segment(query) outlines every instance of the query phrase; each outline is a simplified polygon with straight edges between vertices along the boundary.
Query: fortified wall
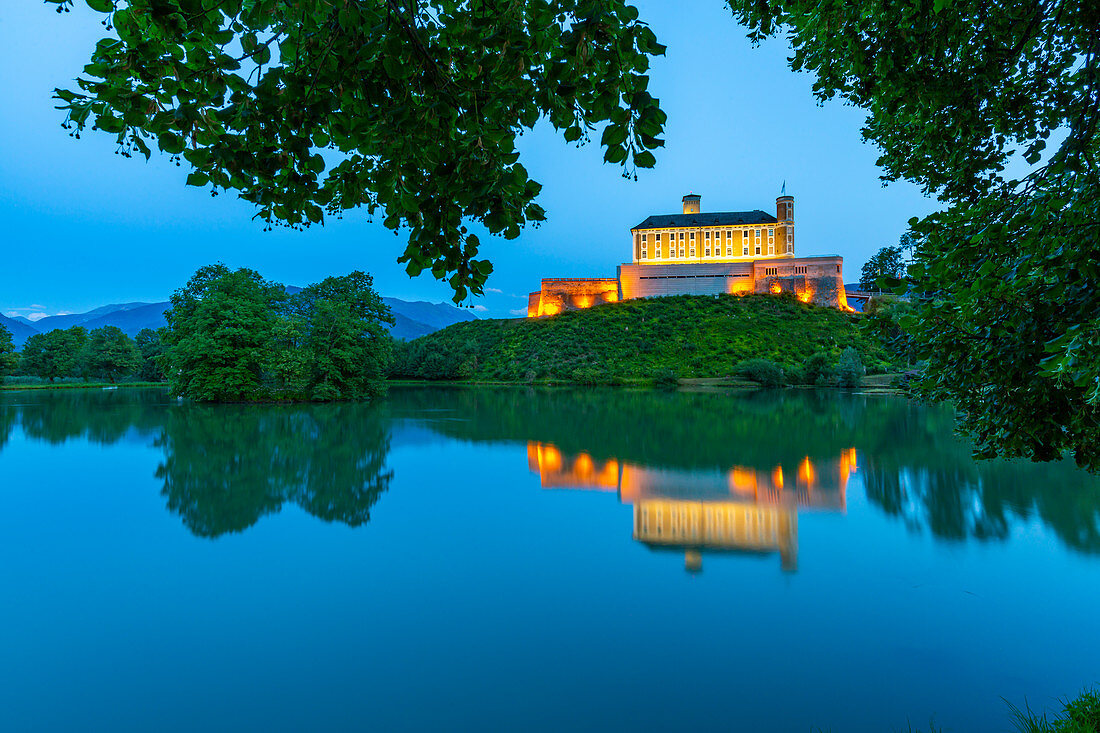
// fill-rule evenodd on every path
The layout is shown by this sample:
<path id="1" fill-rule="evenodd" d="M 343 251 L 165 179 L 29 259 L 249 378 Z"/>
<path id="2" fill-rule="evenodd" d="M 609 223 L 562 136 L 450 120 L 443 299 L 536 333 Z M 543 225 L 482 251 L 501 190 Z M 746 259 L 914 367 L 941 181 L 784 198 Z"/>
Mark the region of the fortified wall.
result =
<path id="1" fill-rule="evenodd" d="M 700 213 L 700 196 L 693 194 L 683 197 L 683 214 L 653 215 L 632 229 L 632 262 L 619 265 L 616 278 L 543 278 L 540 290 L 529 294 L 528 317 L 547 316 L 567 310 L 583 309 L 599 303 L 669 295 L 770 294 L 790 294 L 807 303 L 850 311 L 845 294 L 843 276 L 843 258 L 838 255 L 794 256 L 794 197 L 785 195 L 777 198 L 775 217 L 763 211 Z"/>

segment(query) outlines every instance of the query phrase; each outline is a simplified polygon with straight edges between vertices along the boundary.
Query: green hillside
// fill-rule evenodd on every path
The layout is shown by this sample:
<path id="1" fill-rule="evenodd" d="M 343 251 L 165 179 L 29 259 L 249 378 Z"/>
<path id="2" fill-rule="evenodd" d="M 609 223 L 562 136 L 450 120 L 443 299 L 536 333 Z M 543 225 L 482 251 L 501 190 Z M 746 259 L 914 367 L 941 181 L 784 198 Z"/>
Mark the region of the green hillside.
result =
<path id="1" fill-rule="evenodd" d="M 888 370 L 887 355 L 877 341 L 857 328 L 857 316 L 832 309 L 803 304 L 792 298 L 771 296 L 678 296 L 602 305 L 541 319 L 483 320 L 458 324 L 398 346 L 391 374 L 394 378 L 512 381 L 568 381 L 605 383 L 647 381 L 669 373 L 679 378 L 729 377 L 738 373 L 737 364 L 760 357 L 782 365 L 792 381 L 797 382 L 804 360 L 816 353 L 825 352 L 834 365 L 843 349 L 850 346 L 858 350 L 869 372 Z"/>

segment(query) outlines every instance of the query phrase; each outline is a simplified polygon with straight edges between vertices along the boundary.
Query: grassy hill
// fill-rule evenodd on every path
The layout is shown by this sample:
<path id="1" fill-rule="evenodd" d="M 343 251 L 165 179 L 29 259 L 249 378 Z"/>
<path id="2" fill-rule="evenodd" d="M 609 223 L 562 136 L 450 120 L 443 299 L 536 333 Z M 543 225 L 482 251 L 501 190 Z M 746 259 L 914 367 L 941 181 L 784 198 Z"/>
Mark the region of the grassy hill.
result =
<path id="1" fill-rule="evenodd" d="M 669 372 L 680 378 L 728 377 L 737 374 L 737 364 L 758 357 L 781 364 L 794 377 L 808 356 L 825 351 L 834 365 L 844 347 L 856 347 L 870 372 L 889 369 L 888 357 L 878 342 L 857 328 L 858 317 L 832 309 L 803 304 L 792 298 L 771 296 L 676 296 L 603 305 L 542 319 L 485 320 L 456 324 L 397 347 L 392 376 L 398 378 L 515 381 L 549 380 L 605 383 L 647 381 Z"/>

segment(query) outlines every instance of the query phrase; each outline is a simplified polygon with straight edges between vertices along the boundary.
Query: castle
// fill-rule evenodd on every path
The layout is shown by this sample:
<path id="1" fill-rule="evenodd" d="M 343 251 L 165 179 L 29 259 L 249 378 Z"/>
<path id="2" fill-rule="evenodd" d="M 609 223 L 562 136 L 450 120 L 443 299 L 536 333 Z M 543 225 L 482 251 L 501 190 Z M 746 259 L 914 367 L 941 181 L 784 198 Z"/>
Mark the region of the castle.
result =
<path id="1" fill-rule="evenodd" d="M 682 214 L 652 215 L 632 229 L 632 262 L 618 266 L 617 278 L 543 278 L 540 290 L 529 294 L 528 317 L 549 316 L 563 311 L 586 308 L 599 303 L 665 295 L 772 294 L 791 293 L 804 302 L 848 310 L 843 283 L 843 258 L 838 255 L 794 257 L 794 197 L 781 194 L 776 200 L 776 216 L 760 211 L 701 213 L 701 196 L 690 194 L 682 198 Z"/>

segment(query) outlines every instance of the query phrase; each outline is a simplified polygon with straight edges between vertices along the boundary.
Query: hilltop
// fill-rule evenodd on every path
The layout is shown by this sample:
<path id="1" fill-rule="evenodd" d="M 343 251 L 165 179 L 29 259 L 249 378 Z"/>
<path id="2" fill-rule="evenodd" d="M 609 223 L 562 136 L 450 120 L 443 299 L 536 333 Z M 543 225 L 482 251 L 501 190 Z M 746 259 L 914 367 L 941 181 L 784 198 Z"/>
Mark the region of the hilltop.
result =
<path id="1" fill-rule="evenodd" d="M 551 381 L 608 382 L 650 380 L 666 371 L 681 379 L 734 376 L 738 363 L 755 358 L 767 359 L 790 369 L 799 368 L 810 355 L 825 351 L 834 364 L 845 347 L 854 346 L 871 372 L 888 370 L 890 363 L 880 344 L 857 327 L 859 316 L 825 307 L 804 304 L 786 296 L 677 296 L 612 303 L 540 319 L 483 320 L 457 324 L 398 346 L 391 374 L 397 378 L 508 381 Z"/>

